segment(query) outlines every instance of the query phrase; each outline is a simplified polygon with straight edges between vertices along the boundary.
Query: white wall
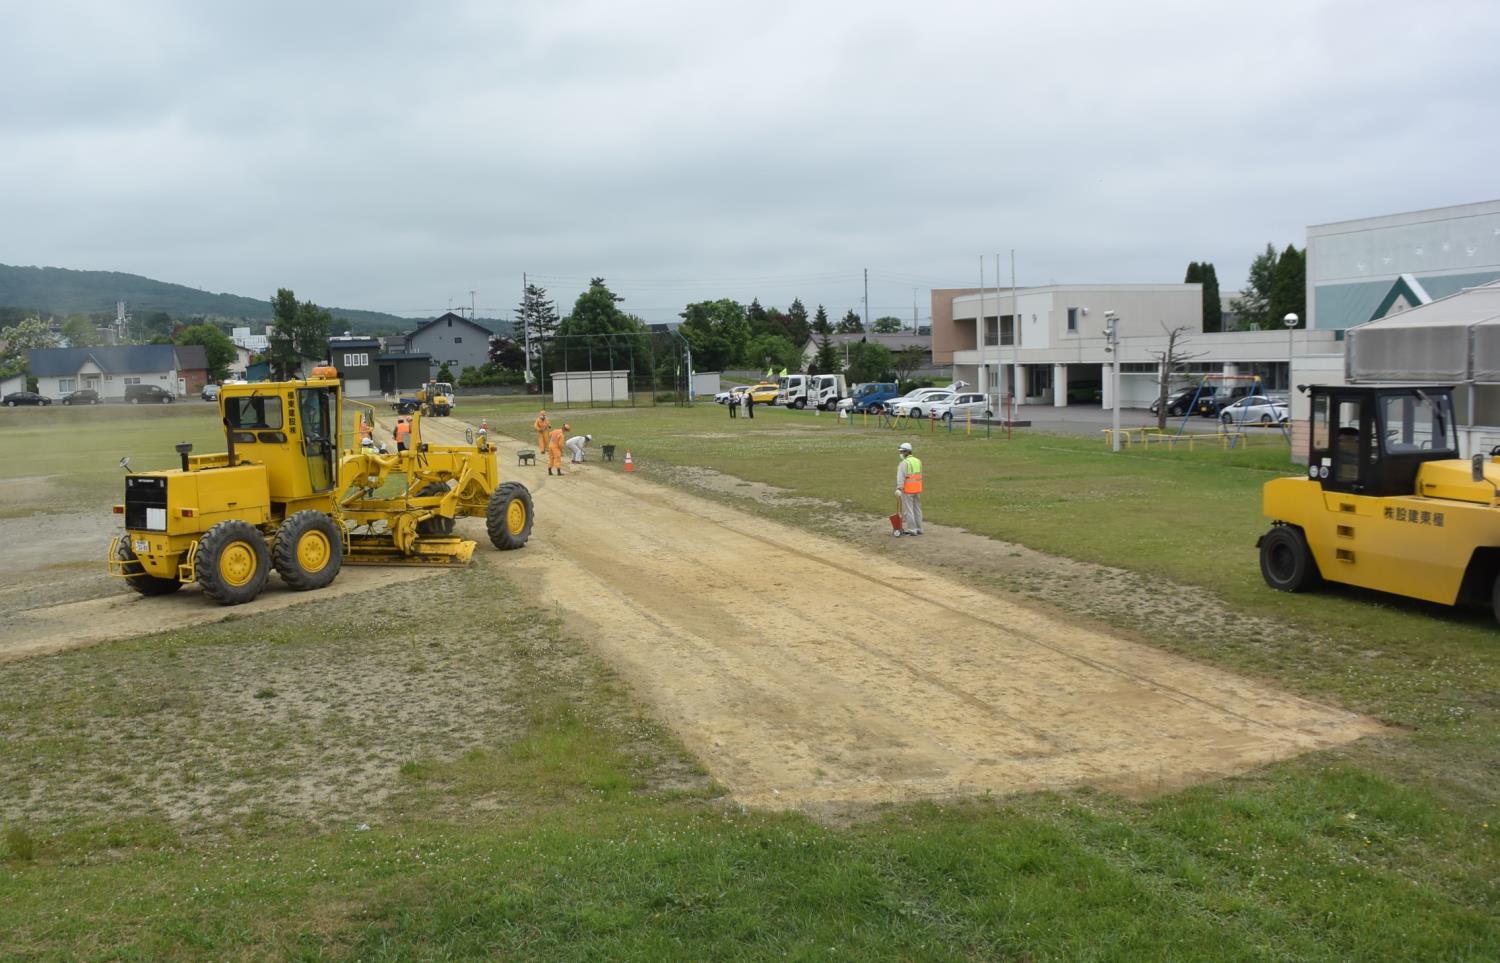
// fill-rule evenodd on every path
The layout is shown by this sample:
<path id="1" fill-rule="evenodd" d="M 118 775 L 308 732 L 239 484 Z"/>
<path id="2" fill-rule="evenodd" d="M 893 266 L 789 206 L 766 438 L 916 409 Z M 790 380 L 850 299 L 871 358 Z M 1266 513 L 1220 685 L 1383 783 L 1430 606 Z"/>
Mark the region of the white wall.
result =
<path id="1" fill-rule="evenodd" d="M 604 404 L 629 401 L 629 372 L 625 370 L 608 371 L 548 373 L 552 383 L 553 404 Z"/>

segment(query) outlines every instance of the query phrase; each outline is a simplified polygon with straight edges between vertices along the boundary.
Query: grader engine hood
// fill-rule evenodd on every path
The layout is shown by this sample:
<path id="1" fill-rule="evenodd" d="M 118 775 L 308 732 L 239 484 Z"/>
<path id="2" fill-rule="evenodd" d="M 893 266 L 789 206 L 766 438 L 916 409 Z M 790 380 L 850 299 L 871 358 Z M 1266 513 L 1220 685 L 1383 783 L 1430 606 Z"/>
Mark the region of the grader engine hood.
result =
<path id="1" fill-rule="evenodd" d="M 259 525 L 266 521 L 268 508 L 266 470 L 264 466 L 243 464 L 237 466 L 185 472 L 175 470 L 127 475 L 124 511 L 125 528 L 130 531 L 161 533 L 170 535 L 201 532 L 224 518 L 239 518 Z"/>
<path id="2" fill-rule="evenodd" d="M 1485 504 L 1490 504 L 1496 500 L 1496 485 L 1500 483 L 1500 466 L 1491 459 L 1485 463 L 1485 481 L 1474 481 L 1470 462 L 1463 460 L 1444 460 L 1425 463 L 1419 469 L 1416 493 L 1425 496 Z"/>

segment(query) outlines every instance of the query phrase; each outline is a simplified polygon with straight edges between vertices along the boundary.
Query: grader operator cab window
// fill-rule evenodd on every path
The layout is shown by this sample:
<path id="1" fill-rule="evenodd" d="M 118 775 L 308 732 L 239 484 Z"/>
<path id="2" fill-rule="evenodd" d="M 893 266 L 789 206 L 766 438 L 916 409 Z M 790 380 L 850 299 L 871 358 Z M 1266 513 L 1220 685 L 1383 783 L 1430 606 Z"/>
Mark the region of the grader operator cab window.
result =
<path id="1" fill-rule="evenodd" d="M 228 399 L 225 403 L 225 416 L 235 444 L 285 442 L 285 435 L 281 431 L 284 424 L 282 402 L 279 397 L 268 395 L 252 395 Z"/>
<path id="2" fill-rule="evenodd" d="M 1313 387 L 1310 450 L 1312 472 L 1327 490 L 1374 496 L 1409 494 L 1414 490 L 1418 470 L 1424 462 L 1457 457 L 1457 437 L 1452 411 L 1452 391 L 1446 387 L 1383 387 L 1341 386 L 1327 388 Z"/>
<path id="3" fill-rule="evenodd" d="M 334 460 L 337 443 L 333 428 L 336 416 L 335 390 L 330 388 L 304 388 L 298 390 L 298 412 L 301 424 L 303 452 L 307 459 L 313 491 L 325 491 L 333 488 L 335 476 Z"/>

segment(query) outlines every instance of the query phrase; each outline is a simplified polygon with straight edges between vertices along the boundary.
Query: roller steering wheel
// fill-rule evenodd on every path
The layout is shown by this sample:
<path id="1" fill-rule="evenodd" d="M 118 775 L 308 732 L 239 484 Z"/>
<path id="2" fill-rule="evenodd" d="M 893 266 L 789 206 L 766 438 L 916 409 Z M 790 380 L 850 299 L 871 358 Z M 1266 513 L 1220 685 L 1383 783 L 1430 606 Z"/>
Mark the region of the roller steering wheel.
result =
<path id="1" fill-rule="evenodd" d="M 1496 445 L 1491 448 L 1490 453 L 1491 457 L 1500 456 L 1500 445 Z"/>

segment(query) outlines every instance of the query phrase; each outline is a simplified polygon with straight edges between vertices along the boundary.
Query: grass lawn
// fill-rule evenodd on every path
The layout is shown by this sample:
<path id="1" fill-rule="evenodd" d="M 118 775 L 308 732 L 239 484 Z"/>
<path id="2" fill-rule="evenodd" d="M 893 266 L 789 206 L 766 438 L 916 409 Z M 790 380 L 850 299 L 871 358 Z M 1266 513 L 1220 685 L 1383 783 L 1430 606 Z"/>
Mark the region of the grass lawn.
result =
<path id="1" fill-rule="evenodd" d="M 890 511 L 896 440 L 913 440 L 924 463 L 929 519 L 1145 578 L 1165 600 L 1159 612 L 1121 620 L 1122 632 L 1386 719 L 1394 734 L 1141 803 L 1091 791 L 886 808 L 847 827 L 731 808 L 578 639 L 493 571 L 457 573 L 411 623 L 415 595 L 367 600 L 335 613 L 314 605 L 0 667 L 0 956 L 108 958 L 981 959 L 1500 959 L 1500 635 L 1490 617 L 1337 589 L 1291 597 L 1264 588 L 1255 561 L 1261 482 L 1291 468 L 1270 438 L 1239 452 L 1132 450 L 1112 457 L 1098 441 L 1022 434 L 1010 439 L 884 432 L 762 407 L 750 423 L 707 405 L 551 413 L 637 457 L 643 475 L 681 484 L 673 469 L 702 465 L 878 519 Z M 69 410 L 64 432 L 41 431 L 33 412 L 0 413 L 0 431 L 15 455 L 0 466 L 0 480 L 75 475 L 68 501 L 104 510 L 118 495 L 118 453 L 157 451 L 168 465 L 178 439 L 215 451 L 213 419 L 184 410 L 90 421 Z M 1191 630 L 1174 600 L 1212 598 L 1255 628 L 1208 638 Z M 526 439 L 535 404 L 464 399 L 462 416 Z M 741 501 L 747 508 L 813 528 L 830 524 L 817 509 Z M 321 778 L 331 785 L 295 793 L 297 782 Z"/>

